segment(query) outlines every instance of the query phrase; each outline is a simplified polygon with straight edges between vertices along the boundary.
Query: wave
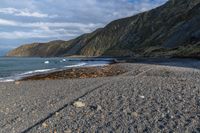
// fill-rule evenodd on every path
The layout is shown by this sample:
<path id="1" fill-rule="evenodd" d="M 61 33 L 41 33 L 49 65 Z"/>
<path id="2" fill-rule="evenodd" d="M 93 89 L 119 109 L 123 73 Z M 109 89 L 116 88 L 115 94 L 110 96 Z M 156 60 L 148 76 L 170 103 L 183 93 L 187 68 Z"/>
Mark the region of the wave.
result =
<path id="1" fill-rule="evenodd" d="M 16 80 L 12 79 L 6 79 L 0 78 L 0 83 L 3 82 L 14 82 Z"/>
<path id="2" fill-rule="evenodd" d="M 65 68 L 69 68 L 76 67 L 87 66 L 87 63 L 86 63 L 82 62 L 84 63 L 80 63 L 73 65 L 63 67 Z"/>
<path id="3" fill-rule="evenodd" d="M 86 66 L 91 67 L 103 66 L 107 66 L 109 64 L 91 64 Z"/>
<path id="4" fill-rule="evenodd" d="M 53 68 L 51 69 L 43 69 L 39 70 L 29 71 L 24 73 L 18 74 L 22 76 L 23 75 L 28 75 L 36 73 L 42 73 L 54 70 L 57 68 Z"/>
<path id="5" fill-rule="evenodd" d="M 25 77 L 32 76 L 38 74 L 40 74 L 49 72 L 53 71 L 52 72 L 63 70 L 65 70 L 67 68 L 81 67 L 85 66 L 83 67 L 91 67 L 100 66 L 104 66 L 108 65 L 108 63 L 106 64 L 107 63 L 97 64 L 93 64 L 82 62 L 80 63 L 79 63 L 72 65 L 65 66 L 62 68 L 58 68 L 44 69 L 38 70 L 28 71 L 23 73 L 17 74 L 14 76 L 7 77 L 3 78 L 0 78 L 0 82 L 13 82 L 17 80 L 19 80 Z"/>
<path id="6" fill-rule="evenodd" d="M 53 68 L 51 69 L 47 69 L 35 70 L 22 73 L 18 74 L 17 74 L 14 76 L 7 77 L 3 78 L 0 78 L 0 82 L 13 82 L 17 80 L 19 80 L 25 77 L 31 76 L 37 74 L 39 74 L 52 71 L 57 69 Z"/>
<path id="7" fill-rule="evenodd" d="M 44 64 L 49 64 L 51 62 L 49 61 L 45 61 Z"/>

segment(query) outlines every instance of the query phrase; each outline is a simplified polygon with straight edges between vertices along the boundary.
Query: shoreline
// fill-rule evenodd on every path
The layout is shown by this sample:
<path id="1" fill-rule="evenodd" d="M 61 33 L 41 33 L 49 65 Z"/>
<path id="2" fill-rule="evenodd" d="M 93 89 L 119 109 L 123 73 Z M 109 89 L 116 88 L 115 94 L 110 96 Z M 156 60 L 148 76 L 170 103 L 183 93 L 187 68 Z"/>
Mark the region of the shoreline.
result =
<path id="1" fill-rule="evenodd" d="M 76 67 L 72 67 L 57 69 L 52 69 L 52 70 L 39 73 L 32 73 L 28 75 L 19 74 L 19 76 L 17 77 L 12 77 L 0 78 L 0 83 L 11 82 L 22 81 L 39 80 L 43 80 L 70 79 L 89 78 L 105 77 L 116 76 L 117 76 L 126 72 L 128 71 L 126 69 L 121 67 L 117 68 L 116 69 L 116 64 L 127 63 L 146 63 L 155 64 L 159 62 L 171 62 L 192 60 L 195 61 L 199 61 L 199 59 L 189 58 L 129 58 L 125 57 L 123 58 L 118 58 L 108 59 L 110 62 L 107 64 L 89 65 Z M 88 61 L 90 59 L 84 59 L 84 58 L 80 60 L 84 60 Z M 110 72 L 108 71 L 109 69 L 110 71 Z M 120 66 L 122 65 L 117 65 Z"/>
<path id="2" fill-rule="evenodd" d="M 61 74 L 63 72 L 64 74 L 67 70 L 68 74 L 71 69 L 71 71 L 74 69 L 76 70 L 83 69 L 87 71 L 86 68 L 92 69 L 91 68 L 91 66 L 94 70 L 94 67 L 103 67 L 109 65 L 117 63 L 115 62 L 116 60 L 112 58 L 98 58 L 100 59 L 94 58 L 65 58 L 67 59 L 60 58 L 61 61 L 58 60 L 59 63 L 61 62 L 62 63 L 63 62 L 62 67 L 50 66 L 52 67 L 46 68 L 41 68 L 30 70 L 24 71 L 14 74 L 0 78 L 0 83 L 7 82 L 13 82 L 25 79 L 28 79 L 29 77 L 33 77 L 41 75 L 50 75 L 52 74 L 59 73 L 59 75 L 63 75 L 58 77 L 68 78 L 66 77 L 68 76 L 63 76 L 65 75 Z M 71 63 L 70 65 L 70 62 L 78 62 L 76 63 Z M 79 77 L 77 76 L 72 76 L 77 78 Z M 69 62 L 69 66 L 67 63 L 64 62 Z M 45 59 L 48 60 L 50 59 Z M 79 68 L 77 69 L 74 68 Z M 55 79 L 54 77 L 53 79 Z"/>
<path id="3" fill-rule="evenodd" d="M 42 73 L 44 74 L 38 74 L 30 76 L 24 77 L 21 79 L 15 81 L 22 81 L 45 80 L 51 80 L 68 79 L 76 79 L 91 78 L 104 77 L 117 76 L 126 72 L 127 72 L 127 70 L 121 67 L 116 65 L 118 63 L 113 63 L 111 64 L 110 64 L 102 66 L 87 66 L 83 67 L 71 68 L 64 70 L 60 70 L 52 72 Z"/>
<path id="4" fill-rule="evenodd" d="M 191 58 L 138 58 L 123 57 L 119 58 L 108 59 L 109 63 L 107 64 L 90 65 L 75 67 L 69 67 L 57 69 L 52 69 L 52 70 L 39 73 L 31 73 L 28 75 L 19 74 L 18 77 L 12 76 L 10 77 L 0 78 L 0 83 L 10 82 L 34 80 L 47 80 L 66 79 L 71 79 L 86 78 L 90 78 L 105 77 L 116 76 L 124 73 L 127 72 L 126 69 L 120 67 L 118 68 L 115 67 L 115 64 L 128 63 L 146 63 L 155 64 L 159 62 L 167 62 L 186 61 L 191 61 L 189 60 L 195 61 L 199 61 L 199 59 Z M 96 58 L 86 59 L 82 58 L 81 61 L 96 60 Z M 109 73 L 108 70 L 111 70 Z M 69 60 L 73 60 L 75 59 L 71 59 Z M 119 71 L 116 73 L 114 72 Z M 112 71 L 115 70 L 117 71 Z"/>
<path id="5" fill-rule="evenodd" d="M 118 63 L 111 65 L 102 67 L 82 68 L 78 68 L 74 69 L 73 74 L 75 78 L 62 79 L 50 80 L 34 80 L 20 81 L 12 83 L 0 83 L 0 97 L 1 115 L 0 115 L 2 127 L 0 132 L 41 132 L 48 133 L 53 131 L 60 132 L 65 132 L 69 130 L 72 132 L 80 132 L 78 131 L 92 132 L 90 127 L 94 127 L 94 130 L 103 129 L 106 133 L 113 129 L 123 129 L 124 131 L 129 128 L 139 130 L 145 121 L 144 130 L 146 126 L 151 127 L 151 132 L 160 132 L 164 131 L 169 132 L 169 128 L 175 131 L 192 131 L 199 128 L 198 118 L 199 114 L 200 101 L 199 97 L 200 93 L 200 61 L 192 60 L 176 60 L 169 62 L 165 60 L 165 62 L 159 62 L 127 63 Z M 93 70 L 93 77 L 89 74 L 82 78 L 76 78 L 83 71 L 90 71 Z M 127 72 L 114 76 L 110 76 L 116 72 L 121 69 Z M 98 75 L 105 76 L 100 78 L 95 78 L 98 70 Z M 115 125 L 123 122 L 125 125 Z M 172 124 L 177 121 L 176 127 Z M 193 121 L 189 126 L 188 121 Z M 110 121 L 110 125 L 106 124 Z M 134 132 L 136 130 L 130 130 Z"/>

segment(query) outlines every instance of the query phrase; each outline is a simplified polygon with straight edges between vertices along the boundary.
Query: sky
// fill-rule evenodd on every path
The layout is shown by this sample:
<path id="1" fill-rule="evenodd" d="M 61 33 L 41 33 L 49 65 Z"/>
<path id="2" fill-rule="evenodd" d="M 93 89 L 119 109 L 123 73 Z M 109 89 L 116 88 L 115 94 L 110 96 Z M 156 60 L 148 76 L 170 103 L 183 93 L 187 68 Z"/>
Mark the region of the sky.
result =
<path id="1" fill-rule="evenodd" d="M 98 28 L 103 27 L 111 21 L 117 19 L 122 18 L 136 14 L 140 12 L 146 11 L 163 4 L 168 0 L 1 0 L 0 9 L 0 52 L 15 48 L 20 45 L 29 43 L 38 42 L 45 42 L 53 40 L 68 40 L 76 37 L 84 33 L 88 33 L 93 31 Z"/>

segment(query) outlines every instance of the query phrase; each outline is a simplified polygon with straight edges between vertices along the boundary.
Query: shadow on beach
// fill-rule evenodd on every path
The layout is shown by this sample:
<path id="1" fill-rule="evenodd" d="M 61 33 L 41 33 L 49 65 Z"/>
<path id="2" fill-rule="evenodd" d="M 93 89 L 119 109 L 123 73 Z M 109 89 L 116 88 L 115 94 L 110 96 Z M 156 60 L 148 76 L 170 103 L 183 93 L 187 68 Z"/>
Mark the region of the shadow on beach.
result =
<path id="1" fill-rule="evenodd" d="M 189 68 L 200 69 L 200 61 L 199 59 L 183 58 L 185 59 L 177 58 L 152 58 L 148 59 L 150 58 L 146 59 L 148 58 L 144 58 L 142 59 L 137 59 L 127 60 L 128 63 L 137 63 L 154 65 L 158 65 L 171 66 L 178 67 Z"/>

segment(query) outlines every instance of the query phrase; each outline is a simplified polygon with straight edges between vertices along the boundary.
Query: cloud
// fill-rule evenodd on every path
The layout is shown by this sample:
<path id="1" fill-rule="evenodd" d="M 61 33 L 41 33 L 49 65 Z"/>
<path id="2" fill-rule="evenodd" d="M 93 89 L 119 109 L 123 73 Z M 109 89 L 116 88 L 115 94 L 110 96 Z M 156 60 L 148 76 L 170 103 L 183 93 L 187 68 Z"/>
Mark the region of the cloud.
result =
<path id="1" fill-rule="evenodd" d="M 56 15 L 50 16 L 47 14 L 37 12 L 33 12 L 28 9 L 23 9 L 9 8 L 0 8 L 0 13 L 6 14 L 10 14 L 16 16 L 30 17 L 43 18 L 48 17 L 52 17 L 50 18 L 56 17 Z"/>
<path id="2" fill-rule="evenodd" d="M 18 24 L 14 21 L 4 19 L 0 19 L 0 25 L 5 26 L 16 26 Z"/>
<path id="3" fill-rule="evenodd" d="M 96 23 L 98 24 L 90 23 L 86 24 L 82 23 L 62 22 L 51 22 L 53 23 L 47 22 L 40 22 L 30 23 L 26 23 L 10 20 L 4 19 L 0 19 L 0 26 L 18 27 L 25 28 L 34 29 L 27 32 L 21 31 L 2 32 L 0 32 L 0 39 L 13 39 L 32 38 L 49 38 L 54 37 L 55 39 L 56 35 L 58 37 L 73 37 L 77 36 L 82 33 L 88 33 L 92 31 L 92 30 L 102 26 L 104 24 Z M 66 30 L 67 29 L 69 30 Z"/>
<path id="4" fill-rule="evenodd" d="M 11 31 L 7 32 L 3 31 L 0 32 L 0 39 L 19 39 L 38 38 L 57 38 L 61 39 L 64 38 L 75 37 L 83 33 L 88 33 L 92 31 L 92 30 L 102 26 L 102 24 L 98 24 L 90 23 L 87 24 L 79 23 L 65 22 L 67 23 L 57 22 L 51 22 L 53 23 L 47 22 L 40 22 L 30 23 L 26 23 L 10 20 L 4 19 L 0 19 L 0 26 L 17 27 L 17 28 L 22 27 L 19 29 L 27 28 L 30 30 L 26 31 L 21 30 L 17 31 Z"/>
<path id="5" fill-rule="evenodd" d="M 6 44 L 14 46 L 17 46 L 23 43 L 23 44 L 41 41 L 49 41 L 57 38 L 66 40 L 67 39 L 71 39 L 84 33 L 87 33 L 92 31 L 99 27 L 103 27 L 107 24 L 113 20 L 129 16 L 145 11 L 149 10 L 162 4 L 168 0 L 22 0 L 18 1 L 14 0 L 1 0 L 0 9 L 0 45 Z"/>
<path id="6" fill-rule="evenodd" d="M 63 29 L 60 29 L 56 30 L 32 30 L 27 32 L 21 31 L 5 32 L 0 32 L 0 39 L 21 39 L 36 38 L 56 38 L 58 39 L 69 36 L 73 37 L 77 36 L 77 34 L 68 32 L 67 30 Z"/>
<path id="7" fill-rule="evenodd" d="M 41 22 L 29 23 L 25 23 L 11 20 L 3 19 L 0 18 L 0 27 L 1 25 L 8 26 L 24 27 L 34 28 L 37 27 L 35 28 L 39 27 L 37 28 L 50 27 L 75 27 L 86 28 L 86 27 L 90 28 L 94 28 L 100 26 L 102 26 L 102 24 L 98 23 L 97 24 L 91 23 L 86 24 L 82 23 L 72 22 L 51 22 L 53 23 L 47 22 Z"/>

